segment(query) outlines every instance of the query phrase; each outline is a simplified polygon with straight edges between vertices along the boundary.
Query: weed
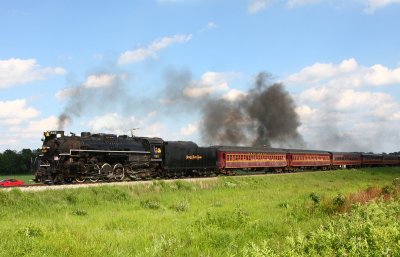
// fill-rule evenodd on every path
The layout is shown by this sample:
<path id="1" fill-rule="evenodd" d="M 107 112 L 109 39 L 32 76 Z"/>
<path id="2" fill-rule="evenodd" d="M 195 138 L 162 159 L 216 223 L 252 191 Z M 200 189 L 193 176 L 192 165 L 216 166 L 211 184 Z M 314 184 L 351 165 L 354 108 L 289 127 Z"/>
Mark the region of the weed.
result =
<path id="1" fill-rule="evenodd" d="M 75 210 L 71 213 L 77 216 L 86 216 L 88 214 L 87 211 L 80 209 L 76 209 L 78 210 Z"/>
<path id="2" fill-rule="evenodd" d="M 140 204 L 142 208 L 157 210 L 155 209 L 161 209 L 162 207 L 161 203 L 157 200 L 153 199 L 148 199 L 141 201 Z"/>
<path id="3" fill-rule="evenodd" d="M 35 237 L 39 237 L 43 235 L 43 233 L 42 229 L 36 226 L 32 225 L 28 225 L 28 226 L 20 230 L 19 233 L 24 235 L 25 236 L 30 238 Z"/>
<path id="4" fill-rule="evenodd" d="M 289 209 L 287 208 L 289 208 L 289 204 L 286 202 L 282 202 L 284 203 L 280 203 L 278 206 L 281 208 Z"/>
<path id="5" fill-rule="evenodd" d="M 311 198 L 311 199 L 314 205 L 319 205 L 320 201 L 321 201 L 321 197 L 317 194 L 313 192 L 308 196 Z"/>
<path id="6" fill-rule="evenodd" d="M 186 212 L 189 208 L 190 205 L 189 202 L 185 199 L 181 201 L 179 201 L 170 207 L 172 209 L 178 212 Z"/>
<path id="7" fill-rule="evenodd" d="M 175 182 L 175 184 L 178 190 L 186 190 L 188 191 L 195 190 L 195 186 L 194 188 L 193 184 L 183 181 L 179 180 Z"/>
<path id="8" fill-rule="evenodd" d="M 237 184 L 235 183 L 231 183 L 233 182 L 226 181 L 224 184 L 225 187 L 229 188 L 233 188 L 237 187 Z"/>
<path id="9" fill-rule="evenodd" d="M 334 197 L 332 201 L 333 205 L 337 207 L 338 208 L 343 207 L 346 202 L 346 198 L 341 194 L 339 194 L 335 197 Z"/>
<path id="10" fill-rule="evenodd" d="M 73 205 L 75 205 L 77 202 L 77 198 L 76 196 L 72 194 L 68 194 L 65 198 L 65 200 L 66 200 L 68 204 Z"/>

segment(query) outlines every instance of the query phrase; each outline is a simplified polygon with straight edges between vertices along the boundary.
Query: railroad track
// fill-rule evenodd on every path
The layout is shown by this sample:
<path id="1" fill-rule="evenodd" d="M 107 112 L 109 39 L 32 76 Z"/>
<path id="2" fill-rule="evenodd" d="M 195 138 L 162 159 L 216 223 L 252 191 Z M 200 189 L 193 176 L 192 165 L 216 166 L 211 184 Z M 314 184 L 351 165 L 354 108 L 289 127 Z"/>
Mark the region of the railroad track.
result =
<path id="1" fill-rule="evenodd" d="M 172 183 L 178 181 L 178 180 L 192 182 L 215 180 L 219 178 L 219 176 L 212 177 L 201 177 L 181 178 L 167 179 L 145 180 L 117 181 L 112 182 L 108 181 L 104 182 L 84 182 L 80 183 L 64 184 L 51 185 L 40 183 L 42 184 L 26 184 L 21 186 L 15 187 L 4 187 L 0 188 L 0 190 L 10 191 L 14 188 L 18 188 L 22 191 L 35 191 L 54 190 L 63 189 L 88 187 L 110 185 L 130 185 L 151 184 L 155 181 L 163 181 L 168 183 Z M 265 176 L 288 175 L 303 173 L 326 172 L 331 172 L 329 169 L 324 171 L 304 171 L 300 172 L 280 173 L 268 173 L 246 174 L 239 174 L 233 176 L 237 177 L 244 177 Z M 229 177 L 228 175 L 224 177 Z"/>

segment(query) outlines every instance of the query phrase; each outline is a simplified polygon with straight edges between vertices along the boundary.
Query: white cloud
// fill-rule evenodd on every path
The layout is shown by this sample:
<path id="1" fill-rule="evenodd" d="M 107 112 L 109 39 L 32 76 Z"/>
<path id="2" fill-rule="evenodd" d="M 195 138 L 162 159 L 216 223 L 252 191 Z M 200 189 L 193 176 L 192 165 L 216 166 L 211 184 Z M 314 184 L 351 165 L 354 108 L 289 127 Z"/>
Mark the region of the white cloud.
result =
<path id="1" fill-rule="evenodd" d="M 20 150 L 24 148 L 29 148 L 31 149 L 40 148 L 42 143 L 40 140 L 42 137 L 44 131 L 53 130 L 57 128 L 57 118 L 53 116 L 49 116 L 51 117 L 36 119 L 21 119 L 18 123 L 10 124 L 2 123 L 0 118 L 0 129 L 3 131 L 0 135 L 0 151 L 3 151 L 7 149 L 16 150 Z"/>
<path id="2" fill-rule="evenodd" d="M 313 4 L 319 3 L 323 3 L 323 2 L 335 5 L 336 2 L 341 4 L 341 1 L 337 0 L 330 1 L 322 0 L 252 0 L 249 4 L 247 8 L 248 13 L 253 14 L 263 10 L 267 8 L 273 2 L 280 2 L 285 3 L 287 7 L 292 8 L 300 7 Z M 378 9 L 383 8 L 391 4 L 400 3 L 400 0 L 353 0 L 351 1 L 358 3 L 360 2 L 366 7 L 362 10 L 366 13 L 370 14 L 374 13 Z"/>
<path id="3" fill-rule="evenodd" d="M 91 75 L 89 76 L 84 84 L 85 87 L 90 88 L 95 88 L 108 87 L 114 84 L 117 78 L 118 77 L 114 74 L 101 74 L 97 75 Z"/>
<path id="4" fill-rule="evenodd" d="M 123 74 L 100 73 L 102 74 L 97 74 L 89 75 L 84 83 L 79 86 L 75 87 L 66 88 L 61 90 L 56 93 L 56 99 L 61 100 L 65 98 L 76 96 L 81 93 L 83 92 L 80 91 L 87 89 L 92 89 L 106 88 L 111 87 L 116 85 L 119 81 L 127 79 L 127 75 L 122 73 Z"/>
<path id="5" fill-rule="evenodd" d="M 354 58 L 343 60 L 340 64 L 326 63 L 317 63 L 304 68 L 299 72 L 288 76 L 283 80 L 287 84 L 299 84 L 309 86 L 324 84 L 340 88 L 347 87 L 374 86 L 382 86 L 400 83 L 400 67 L 398 67 L 391 69 L 380 64 L 375 64 L 370 67 L 360 66 Z"/>
<path id="6" fill-rule="evenodd" d="M 44 79 L 48 76 L 53 75 L 60 75 L 65 74 L 65 69 L 57 67 L 56 68 L 50 67 L 46 67 L 42 68 L 36 61 L 35 59 L 16 59 L 12 58 L 7 60 L 0 60 L 0 88 L 5 88 L 13 86 L 18 84 L 22 84 L 30 82 Z"/>
<path id="7" fill-rule="evenodd" d="M 56 99 L 61 100 L 74 96 L 75 96 L 80 92 L 79 87 L 73 87 L 69 88 L 66 88 L 61 90 L 56 93 Z"/>
<path id="8" fill-rule="evenodd" d="M 204 32 L 214 29 L 216 29 L 218 26 L 215 22 L 211 21 L 209 21 L 205 27 L 199 30 L 201 31 L 199 31 L 200 33 Z"/>
<path id="9" fill-rule="evenodd" d="M 26 119 L 30 119 L 35 117 L 38 116 L 39 112 L 35 108 L 26 106 L 26 100 L 24 99 L 16 99 L 18 100 L 8 101 L 0 101 L 0 122 L 2 121 L 6 123 L 7 124 L 18 124 L 22 121 Z"/>
<path id="10" fill-rule="evenodd" d="M 400 0 L 365 0 L 366 8 L 363 10 L 367 13 L 374 13 L 376 9 L 385 7 L 386 6 L 390 4 L 399 3 L 400 3 Z"/>
<path id="11" fill-rule="evenodd" d="M 202 75 L 201 80 L 196 81 L 192 81 L 190 86 L 184 88 L 183 93 L 185 96 L 193 98 L 201 98 L 212 94 L 218 91 L 225 91 L 229 90 L 228 81 L 236 78 L 240 74 L 233 72 L 207 72 Z"/>
<path id="12" fill-rule="evenodd" d="M 57 118 L 53 116 L 38 119 L 39 113 L 35 108 L 28 106 L 25 99 L 16 99 L 18 100 L 6 101 L 0 101 L 0 131 L 3 131 L 0 134 L 0 151 L 7 149 L 20 150 L 23 148 L 40 148 L 40 139 L 44 130 L 56 129 Z"/>
<path id="13" fill-rule="evenodd" d="M 291 8 L 297 7 L 305 5 L 314 4 L 320 2 L 320 0 L 290 0 L 288 1 L 287 2 L 287 6 Z"/>
<path id="14" fill-rule="evenodd" d="M 207 23 L 207 28 L 209 29 L 213 29 L 218 27 L 216 23 L 211 21 Z"/>
<path id="15" fill-rule="evenodd" d="M 303 68 L 300 72 L 287 76 L 285 83 L 295 85 L 308 85 L 306 89 L 295 96 L 297 106 L 296 111 L 300 117 L 302 124 L 299 130 L 309 144 L 309 148 L 352 151 L 368 151 L 384 152 L 397 151 L 398 147 L 394 142 L 400 139 L 398 131 L 400 127 L 400 102 L 389 93 L 380 91 L 378 86 L 386 86 L 389 91 L 390 86 L 400 82 L 399 68 L 390 69 L 380 63 L 368 67 L 360 65 L 353 59 L 347 59 L 338 64 L 326 63 L 317 63 Z"/>
<path id="16" fill-rule="evenodd" d="M 302 120 L 307 122 L 308 123 L 314 121 L 317 114 L 318 110 L 307 105 L 301 105 L 303 106 L 296 107 L 296 112 L 301 118 L 302 116 Z"/>
<path id="17" fill-rule="evenodd" d="M 232 89 L 227 92 L 227 93 L 222 96 L 222 99 L 233 102 L 244 98 L 247 94 L 246 92 L 243 92 L 239 90 L 235 89 Z"/>
<path id="18" fill-rule="evenodd" d="M 127 117 L 122 116 L 117 113 L 110 113 L 100 116 L 96 116 L 95 118 L 88 122 L 89 128 L 90 126 L 90 131 L 97 132 L 107 132 L 119 134 L 126 134 L 130 133 L 130 130 L 134 128 L 140 127 L 142 122 L 138 120 L 133 116 Z"/>
<path id="19" fill-rule="evenodd" d="M 184 126 L 180 131 L 181 134 L 185 136 L 189 136 L 192 135 L 198 131 L 198 124 L 192 123 L 188 124 L 185 128 Z"/>
<path id="20" fill-rule="evenodd" d="M 123 116 L 117 113 L 108 113 L 101 116 L 97 116 L 88 122 L 88 124 L 90 131 L 97 132 L 101 132 L 112 133 L 121 135 L 126 134 L 130 135 L 132 128 L 136 130 L 132 132 L 136 135 L 144 135 L 150 137 L 160 137 L 165 130 L 165 125 L 159 122 L 151 122 L 146 119 L 138 119 L 133 116 Z"/>
<path id="21" fill-rule="evenodd" d="M 266 8 L 270 1 L 272 0 L 252 0 L 248 6 L 248 13 L 253 14 L 258 12 Z"/>
<path id="22" fill-rule="evenodd" d="M 157 52 L 171 45 L 179 43 L 183 43 L 187 42 L 191 40 L 192 36 L 191 34 L 187 35 L 182 35 L 178 34 L 171 37 L 164 37 L 160 39 L 154 41 L 147 46 L 133 50 L 124 52 L 120 55 L 118 61 L 118 65 L 122 65 L 142 61 L 148 58 L 157 59 Z"/>

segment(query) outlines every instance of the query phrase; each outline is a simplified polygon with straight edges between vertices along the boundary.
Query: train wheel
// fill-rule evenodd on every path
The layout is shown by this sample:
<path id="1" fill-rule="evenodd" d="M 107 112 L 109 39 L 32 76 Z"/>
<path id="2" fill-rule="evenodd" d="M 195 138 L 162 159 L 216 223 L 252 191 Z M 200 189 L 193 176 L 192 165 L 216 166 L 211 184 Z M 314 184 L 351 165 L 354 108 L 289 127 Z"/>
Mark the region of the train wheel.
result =
<path id="1" fill-rule="evenodd" d="M 80 176 L 78 177 L 76 177 L 75 180 L 77 183 L 81 183 L 85 182 L 86 179 Z"/>
<path id="2" fill-rule="evenodd" d="M 96 164 L 95 163 L 92 167 L 93 171 L 92 175 L 89 179 L 90 181 L 94 183 L 98 181 L 99 180 L 100 172 L 100 167 Z"/>
<path id="3" fill-rule="evenodd" d="M 90 177 L 89 180 L 94 183 L 97 182 L 98 182 L 99 178 L 94 177 Z"/>
<path id="4" fill-rule="evenodd" d="M 118 164 L 114 165 L 113 171 L 114 179 L 118 181 L 123 181 L 125 176 L 124 171 L 123 165 L 121 164 Z"/>

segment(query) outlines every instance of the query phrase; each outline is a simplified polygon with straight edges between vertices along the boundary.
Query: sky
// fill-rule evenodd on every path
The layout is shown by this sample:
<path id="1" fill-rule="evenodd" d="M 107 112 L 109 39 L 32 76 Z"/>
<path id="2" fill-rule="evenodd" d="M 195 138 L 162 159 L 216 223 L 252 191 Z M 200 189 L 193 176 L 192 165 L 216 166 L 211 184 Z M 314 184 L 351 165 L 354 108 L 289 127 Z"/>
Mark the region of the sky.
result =
<path id="1" fill-rule="evenodd" d="M 400 0 L 146 0 L 86 1 L 64 0 L 40 1 L 2 0 L 0 7 L 0 151 L 40 148 L 44 131 L 62 129 L 68 134 L 85 131 L 160 137 L 166 140 L 191 140 L 203 145 L 212 143 L 203 141 L 201 127 L 202 113 L 197 103 L 209 98 L 236 101 L 248 93 L 260 71 L 268 73 L 273 83 L 281 83 L 293 99 L 300 124 L 297 130 L 304 140 L 306 148 L 345 151 L 391 152 L 400 150 Z M 184 104 L 176 99 L 182 96 L 194 104 Z"/>

